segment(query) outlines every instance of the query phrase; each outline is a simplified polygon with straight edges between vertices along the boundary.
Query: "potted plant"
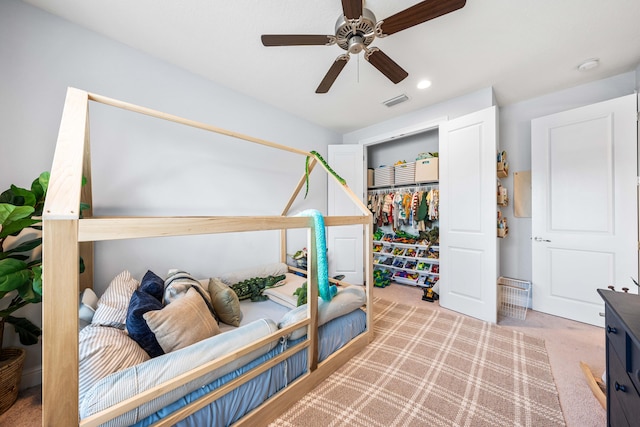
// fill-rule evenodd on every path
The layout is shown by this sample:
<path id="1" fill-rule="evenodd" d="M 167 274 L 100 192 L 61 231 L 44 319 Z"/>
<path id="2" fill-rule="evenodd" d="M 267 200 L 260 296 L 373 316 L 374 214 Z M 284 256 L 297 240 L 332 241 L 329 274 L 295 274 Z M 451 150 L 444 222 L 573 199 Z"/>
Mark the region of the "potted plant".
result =
<path id="1" fill-rule="evenodd" d="M 19 337 L 21 344 L 30 345 L 37 343 L 42 330 L 26 318 L 12 316 L 15 311 L 29 304 L 42 302 L 42 262 L 39 248 L 43 241 L 39 234 L 35 237 L 22 232 L 28 229 L 41 230 L 41 217 L 50 174 L 44 171 L 32 184 L 30 190 L 11 185 L 10 189 L 0 193 L 0 389 L 10 391 L 0 397 L 0 414 L 7 410 L 16 400 L 26 350 L 19 348 L 2 349 L 2 342 L 5 323 L 12 325 Z"/>

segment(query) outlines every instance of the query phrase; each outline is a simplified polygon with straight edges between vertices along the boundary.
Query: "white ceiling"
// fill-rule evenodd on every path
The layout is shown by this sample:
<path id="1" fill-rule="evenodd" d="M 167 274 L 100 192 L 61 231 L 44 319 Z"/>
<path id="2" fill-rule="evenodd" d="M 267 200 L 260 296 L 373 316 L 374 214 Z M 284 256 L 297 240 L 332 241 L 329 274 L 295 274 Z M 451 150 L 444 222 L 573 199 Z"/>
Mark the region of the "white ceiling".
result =
<path id="1" fill-rule="evenodd" d="M 315 94 L 315 90 L 336 57 L 345 52 L 337 46 L 263 47 L 260 40 L 260 34 L 333 34 L 335 22 L 341 12 L 341 2 L 337 0 L 25 0 L 29 3 L 116 40 L 337 132 L 344 133 L 492 85 L 500 106 L 635 69 L 640 62 L 640 0 L 469 0 L 462 9 L 373 42 L 410 74 L 396 86 L 360 56 L 352 57 L 327 94 Z M 366 0 L 365 4 L 380 20 L 416 4 L 416 0 Z M 578 63 L 593 57 L 601 59 L 599 68 L 581 73 L 576 70 Z M 381 105 L 383 101 L 403 93 L 409 97 L 409 101 L 391 108 Z M 425 78 L 434 82 L 430 89 L 417 90 L 416 83 Z"/>

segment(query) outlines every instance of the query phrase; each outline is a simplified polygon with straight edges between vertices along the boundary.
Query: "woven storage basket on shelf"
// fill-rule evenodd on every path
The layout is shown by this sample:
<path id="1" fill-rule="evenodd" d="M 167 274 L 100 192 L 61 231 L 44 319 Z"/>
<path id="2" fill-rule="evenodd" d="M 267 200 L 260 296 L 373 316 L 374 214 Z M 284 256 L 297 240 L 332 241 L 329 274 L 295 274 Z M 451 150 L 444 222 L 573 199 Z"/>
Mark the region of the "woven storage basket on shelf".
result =
<path id="1" fill-rule="evenodd" d="M 15 348 L 5 348 L 0 355 L 0 414 L 2 414 L 11 407 L 17 398 L 23 366 L 26 354 L 25 349 Z"/>
<path id="2" fill-rule="evenodd" d="M 394 166 L 394 181 L 396 185 L 411 184 L 415 183 L 415 162 L 406 163 L 400 164 Z"/>
<path id="3" fill-rule="evenodd" d="M 380 167 L 374 170 L 374 184 L 376 187 L 383 186 L 390 186 L 394 184 L 394 170 L 393 165 L 389 167 Z"/>

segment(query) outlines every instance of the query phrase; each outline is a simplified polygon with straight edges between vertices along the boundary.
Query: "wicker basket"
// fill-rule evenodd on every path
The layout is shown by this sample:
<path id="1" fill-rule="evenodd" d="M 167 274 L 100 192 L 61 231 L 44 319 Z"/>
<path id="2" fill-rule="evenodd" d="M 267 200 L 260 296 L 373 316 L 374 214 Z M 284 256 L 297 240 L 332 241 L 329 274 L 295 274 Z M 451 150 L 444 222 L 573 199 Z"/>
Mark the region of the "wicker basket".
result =
<path id="1" fill-rule="evenodd" d="M 26 350 L 19 348 L 5 348 L 0 355 L 0 414 L 2 414 L 10 408 L 17 399 L 24 361 L 26 354 Z"/>

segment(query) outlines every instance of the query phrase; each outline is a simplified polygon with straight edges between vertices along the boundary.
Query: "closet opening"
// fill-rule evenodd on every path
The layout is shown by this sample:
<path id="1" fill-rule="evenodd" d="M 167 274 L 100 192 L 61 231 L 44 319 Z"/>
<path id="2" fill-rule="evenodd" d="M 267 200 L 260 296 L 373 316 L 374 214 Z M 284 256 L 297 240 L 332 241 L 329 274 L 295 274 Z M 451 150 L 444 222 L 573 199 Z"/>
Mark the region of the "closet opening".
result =
<path id="1" fill-rule="evenodd" d="M 393 283 L 421 287 L 424 291 L 423 300 L 432 301 L 438 298 L 438 283 L 440 271 L 439 248 L 439 131 L 436 125 L 406 133 L 365 143 L 365 160 L 367 168 L 366 191 L 365 200 L 374 217 L 373 257 L 374 285 L 383 288 Z"/>

